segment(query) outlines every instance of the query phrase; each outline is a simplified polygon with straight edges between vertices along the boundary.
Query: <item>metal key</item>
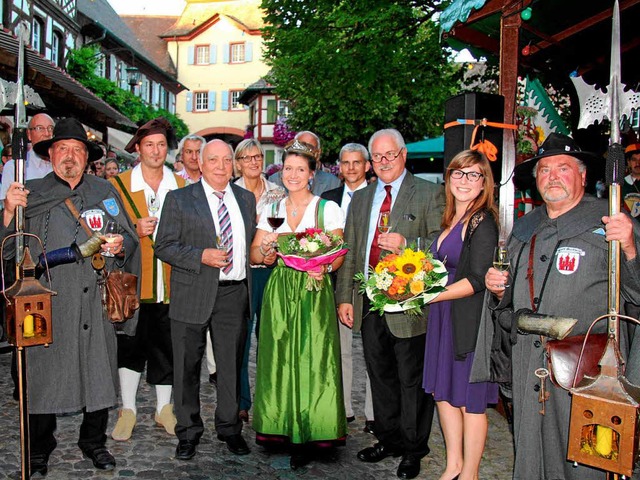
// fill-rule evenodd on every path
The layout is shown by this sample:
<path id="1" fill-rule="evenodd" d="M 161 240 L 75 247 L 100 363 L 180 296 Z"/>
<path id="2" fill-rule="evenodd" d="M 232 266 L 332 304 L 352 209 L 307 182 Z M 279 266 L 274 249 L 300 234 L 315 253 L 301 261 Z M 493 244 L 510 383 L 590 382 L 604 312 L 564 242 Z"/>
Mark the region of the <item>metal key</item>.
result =
<path id="1" fill-rule="evenodd" d="M 538 368 L 534 373 L 540 380 L 540 385 L 538 402 L 542 404 L 541 409 L 539 412 L 541 415 L 545 415 L 545 402 L 550 398 L 550 393 L 546 389 L 546 379 L 549 375 L 549 371 L 545 368 Z"/>

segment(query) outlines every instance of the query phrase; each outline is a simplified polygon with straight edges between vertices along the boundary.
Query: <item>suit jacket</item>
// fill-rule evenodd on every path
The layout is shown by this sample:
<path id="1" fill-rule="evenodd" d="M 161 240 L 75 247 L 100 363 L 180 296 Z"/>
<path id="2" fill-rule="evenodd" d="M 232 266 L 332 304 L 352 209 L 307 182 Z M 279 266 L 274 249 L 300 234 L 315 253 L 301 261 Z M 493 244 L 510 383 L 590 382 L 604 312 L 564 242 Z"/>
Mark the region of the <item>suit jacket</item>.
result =
<path id="1" fill-rule="evenodd" d="M 363 297 L 358 291 L 360 285 L 353 278 L 356 273 L 364 271 L 368 267 L 365 263 L 367 251 L 367 241 L 372 204 L 377 184 L 373 183 L 364 189 L 356 191 L 352 198 L 345 228 L 345 241 L 350 249 L 341 268 L 338 270 L 336 292 L 336 303 L 351 303 L 354 307 L 354 320 L 353 331 L 361 330 Z M 401 233 L 410 243 L 418 237 L 425 237 L 431 240 L 439 233 L 444 206 L 444 191 L 443 187 L 415 177 L 408 171 L 401 185 L 391 213 L 390 222 L 393 232 Z M 424 309 L 422 317 L 411 317 L 401 313 L 384 315 L 385 319 L 393 335 L 400 338 L 409 338 L 425 333 L 428 309 Z"/>
<path id="2" fill-rule="evenodd" d="M 186 187 L 169 192 L 165 200 L 156 238 L 155 252 L 158 258 L 172 266 L 171 283 L 172 296 L 169 313 L 170 318 L 181 322 L 195 324 L 204 324 L 210 319 L 216 300 L 220 270 L 201 263 L 202 253 L 205 248 L 215 248 L 216 230 L 201 181 Z M 249 292 L 251 292 L 251 269 L 249 263 L 249 252 L 256 228 L 256 216 L 255 197 L 251 192 L 229 183 L 238 204 L 244 221 L 246 249 L 245 265 Z"/>
<path id="3" fill-rule="evenodd" d="M 343 184 L 342 186 L 323 192 L 320 196 L 325 199 L 332 201 L 341 206 L 342 199 L 344 192 L 345 187 Z"/>

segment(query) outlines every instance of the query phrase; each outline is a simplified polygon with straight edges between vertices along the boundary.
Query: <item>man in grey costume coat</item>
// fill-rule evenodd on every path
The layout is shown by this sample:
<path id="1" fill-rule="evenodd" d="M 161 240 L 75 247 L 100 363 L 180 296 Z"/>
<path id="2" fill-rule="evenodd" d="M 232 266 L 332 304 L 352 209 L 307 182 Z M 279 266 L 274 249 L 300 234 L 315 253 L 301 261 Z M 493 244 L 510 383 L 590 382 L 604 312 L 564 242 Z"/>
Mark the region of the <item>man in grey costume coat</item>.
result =
<path id="1" fill-rule="evenodd" d="M 509 281 L 504 280 L 506 273 L 490 269 L 485 278 L 487 289 L 493 294 L 490 303 L 499 319 L 499 323 L 509 328 L 515 312 L 526 307 L 539 313 L 579 319 L 570 335 L 583 335 L 595 318 L 607 312 L 608 272 L 608 241 L 619 240 L 621 248 L 621 294 L 627 300 L 640 299 L 640 261 L 638 255 L 640 231 L 628 215 L 621 213 L 608 217 L 608 203 L 585 194 L 586 168 L 594 168 L 605 161 L 592 154 L 580 151 L 572 139 L 563 135 L 551 134 L 542 146 L 539 155 L 517 166 L 516 175 L 532 175 L 545 204 L 516 222 L 508 243 L 511 266 Z M 606 475 L 603 471 L 580 465 L 576 467 L 566 459 L 569 433 L 571 398 L 568 392 L 547 381 L 545 387 L 551 394 L 545 405 L 545 415 L 540 415 L 541 406 L 538 400 L 541 381 L 533 373 L 538 368 L 548 368 L 545 353 L 546 337 L 535 334 L 519 334 L 512 351 L 515 459 L 513 478 L 519 480 L 544 479 L 604 479 Z M 605 332 L 607 322 L 600 322 L 594 332 Z M 530 275 L 534 288 L 530 292 Z"/>
<path id="2" fill-rule="evenodd" d="M 58 293 L 52 299 L 52 319 L 53 341 L 48 348 L 38 346 L 27 349 L 31 474 L 47 475 L 49 457 L 55 446 L 56 414 L 83 412 L 78 444 L 83 453 L 98 469 L 109 470 L 115 468 L 115 460 L 106 448 L 106 432 L 109 408 L 117 404 L 117 389 L 116 332 L 113 324 L 104 317 L 98 276 L 87 258 L 82 262 L 59 265 L 51 269 L 51 288 Z M 25 207 L 26 226 L 25 231 L 39 236 L 47 252 L 68 247 L 74 242 L 80 245 L 88 239 L 87 233 L 64 202 L 69 199 L 92 230 L 99 232 L 109 218 L 118 222 L 119 230 L 114 243 L 101 245 L 103 250 L 109 249 L 117 256 L 107 260 L 107 270 L 113 268 L 114 263 L 125 264 L 132 273 L 139 273 L 138 238 L 133 225 L 127 216 L 115 188 L 107 181 L 84 173 L 87 163 L 103 156 L 99 145 L 87 141 L 86 132 L 79 121 L 68 117 L 56 125 L 53 138 L 36 144 L 35 151 L 40 155 L 47 154 L 51 159 L 53 171 L 43 178 L 26 182 L 26 189 L 16 182 L 12 183 L 7 192 L 2 228 L 0 234 L 3 238 L 14 231 L 14 216 L 17 205 Z M 37 258 L 41 251 L 39 242 L 28 239 L 32 257 Z M 123 327 L 128 330 L 136 327 L 132 318 Z"/>

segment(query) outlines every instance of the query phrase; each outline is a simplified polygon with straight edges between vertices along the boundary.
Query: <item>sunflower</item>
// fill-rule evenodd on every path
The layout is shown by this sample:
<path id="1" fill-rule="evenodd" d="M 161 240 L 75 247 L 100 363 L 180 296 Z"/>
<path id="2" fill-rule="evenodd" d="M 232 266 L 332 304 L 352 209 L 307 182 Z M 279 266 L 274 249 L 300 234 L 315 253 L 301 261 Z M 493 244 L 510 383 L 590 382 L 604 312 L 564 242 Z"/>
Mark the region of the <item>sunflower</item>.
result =
<path id="1" fill-rule="evenodd" d="M 414 252 L 408 249 L 406 249 L 402 255 L 395 260 L 395 265 L 397 269 L 396 275 L 400 276 L 410 281 L 416 273 L 422 269 L 422 260 L 424 257 L 424 252 Z"/>

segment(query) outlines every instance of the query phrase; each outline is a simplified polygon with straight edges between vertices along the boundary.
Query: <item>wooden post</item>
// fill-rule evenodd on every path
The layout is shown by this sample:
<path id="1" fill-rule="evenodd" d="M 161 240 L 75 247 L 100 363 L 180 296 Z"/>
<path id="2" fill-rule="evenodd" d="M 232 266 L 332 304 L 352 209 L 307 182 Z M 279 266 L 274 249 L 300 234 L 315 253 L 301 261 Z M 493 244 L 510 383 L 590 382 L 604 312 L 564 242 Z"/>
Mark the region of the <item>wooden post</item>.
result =
<path id="1" fill-rule="evenodd" d="M 519 50 L 519 29 L 521 25 L 521 18 L 518 11 L 514 9 L 513 3 L 508 0 L 504 0 L 501 22 L 500 49 L 500 77 L 499 92 L 504 98 L 504 123 L 511 124 L 515 123 L 515 114 L 517 87 Z M 500 188 L 499 201 L 500 233 L 500 240 L 506 239 L 512 229 L 514 218 L 514 200 L 515 192 L 512 180 L 512 173 L 515 166 L 515 149 L 514 132 L 505 128 L 503 136 L 502 179 L 504 183 Z"/>

